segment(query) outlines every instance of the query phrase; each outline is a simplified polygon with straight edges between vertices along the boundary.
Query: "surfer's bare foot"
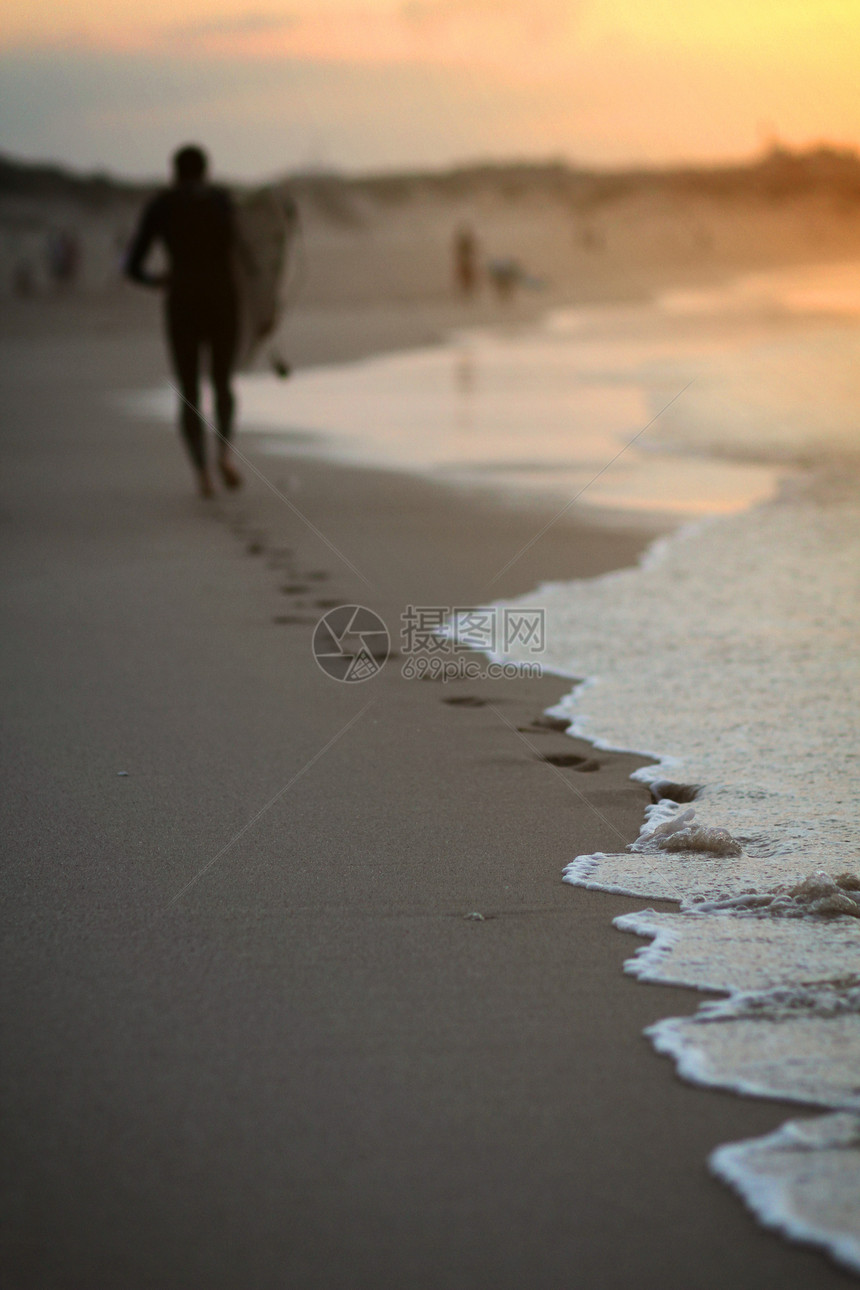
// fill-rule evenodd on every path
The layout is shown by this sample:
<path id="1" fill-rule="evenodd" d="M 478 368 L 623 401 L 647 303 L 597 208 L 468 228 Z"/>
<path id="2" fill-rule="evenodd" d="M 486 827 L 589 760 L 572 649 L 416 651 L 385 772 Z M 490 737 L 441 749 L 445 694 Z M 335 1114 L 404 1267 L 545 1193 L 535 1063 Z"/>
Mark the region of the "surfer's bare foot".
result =
<path id="1" fill-rule="evenodd" d="M 201 498 L 210 499 L 214 497 L 215 491 L 212 479 L 208 469 L 205 468 L 198 472 L 198 491 Z"/>
<path id="2" fill-rule="evenodd" d="M 222 480 L 226 488 L 232 490 L 238 489 L 242 483 L 242 477 L 236 469 L 228 455 L 224 455 L 219 458 L 218 465 Z"/>

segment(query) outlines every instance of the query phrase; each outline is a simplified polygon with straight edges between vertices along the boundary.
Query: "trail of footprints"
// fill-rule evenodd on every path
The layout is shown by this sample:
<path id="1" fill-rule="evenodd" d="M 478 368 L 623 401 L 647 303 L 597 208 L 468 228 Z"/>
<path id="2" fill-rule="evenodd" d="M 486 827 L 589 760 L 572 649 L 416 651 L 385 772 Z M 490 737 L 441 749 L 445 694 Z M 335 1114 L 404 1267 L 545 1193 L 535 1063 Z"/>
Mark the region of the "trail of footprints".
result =
<path id="1" fill-rule="evenodd" d="M 702 791 L 700 785 L 682 784 L 666 780 L 656 780 L 648 785 L 653 803 L 664 800 L 685 804 L 694 801 Z M 600 770 L 605 763 L 593 756 L 585 756 L 566 751 L 548 753 L 539 756 L 538 760 L 559 768 L 571 769 L 579 773 L 593 773 Z M 530 736 L 538 736 L 552 734 L 567 734 L 570 722 L 564 719 L 541 715 L 526 726 L 517 726 L 518 733 Z M 458 695 L 444 698 L 443 702 L 452 706 L 474 708 L 488 706 L 490 701 L 473 695 Z"/>
<path id="2" fill-rule="evenodd" d="M 600 770 L 603 763 L 595 757 L 584 756 L 570 752 L 552 752 L 537 756 L 538 760 L 558 768 L 571 769 L 581 773 L 593 773 Z M 528 726 L 517 726 L 518 732 L 527 736 L 554 734 L 566 734 L 570 723 L 564 720 L 547 716 L 536 717 Z M 477 708 L 487 706 L 489 701 L 473 695 L 456 695 L 443 698 L 443 702 L 451 706 Z"/>
<path id="3" fill-rule="evenodd" d="M 331 575 L 322 569 L 300 571 L 296 568 L 294 548 L 268 546 L 266 532 L 250 527 L 240 520 L 232 525 L 233 533 L 245 542 L 246 554 L 253 556 L 266 555 L 268 568 L 284 576 L 286 580 L 279 588 L 281 594 L 293 599 L 292 612 L 274 615 L 272 621 L 275 625 L 296 626 L 316 626 L 322 613 L 353 602 L 340 597 L 317 596 L 313 599 L 307 599 L 323 589 L 322 584 L 328 581 Z M 391 649 L 384 655 L 373 654 L 381 662 L 399 657 L 396 651 Z"/>
<path id="4" fill-rule="evenodd" d="M 251 556 L 267 555 L 267 567 L 285 577 L 286 581 L 279 588 L 280 593 L 293 599 L 292 612 L 273 615 L 272 622 L 277 625 L 295 625 L 314 626 L 318 620 L 318 615 L 310 616 L 308 610 L 326 611 L 345 603 L 341 598 L 321 597 L 310 600 L 306 599 L 322 589 L 321 585 L 331 577 L 325 570 L 298 571 L 295 566 L 294 548 L 267 546 L 267 534 L 240 521 L 231 526 L 234 534 L 244 542 L 246 553 Z"/>
<path id="5" fill-rule="evenodd" d="M 322 589 L 321 585 L 331 577 L 325 570 L 296 571 L 295 554 L 291 547 L 267 547 L 265 533 L 239 522 L 233 525 L 233 533 L 245 542 L 246 554 L 253 556 L 267 555 L 267 567 L 282 574 L 288 579 L 279 588 L 281 594 L 293 598 L 295 612 L 276 615 L 272 620 L 275 625 L 315 625 L 319 618 L 302 612 L 310 609 L 325 612 L 347 602 L 340 598 L 320 596 L 310 601 L 303 599 Z M 604 765 L 598 758 L 567 752 L 551 752 L 539 756 L 538 760 L 561 769 L 570 769 L 580 773 L 595 773 Z M 649 786 L 654 802 L 665 799 L 681 803 L 693 802 L 700 790 L 698 785 L 684 785 L 666 781 L 657 781 Z M 530 737 L 566 733 L 570 724 L 566 720 L 543 715 L 518 728 L 519 732 Z M 444 697 L 441 701 L 451 707 L 478 708 L 488 706 L 489 700 L 474 695 L 459 694 Z M 440 680 L 435 676 L 425 676 L 424 680 Z M 388 658 L 397 658 L 396 652 L 392 651 Z"/>

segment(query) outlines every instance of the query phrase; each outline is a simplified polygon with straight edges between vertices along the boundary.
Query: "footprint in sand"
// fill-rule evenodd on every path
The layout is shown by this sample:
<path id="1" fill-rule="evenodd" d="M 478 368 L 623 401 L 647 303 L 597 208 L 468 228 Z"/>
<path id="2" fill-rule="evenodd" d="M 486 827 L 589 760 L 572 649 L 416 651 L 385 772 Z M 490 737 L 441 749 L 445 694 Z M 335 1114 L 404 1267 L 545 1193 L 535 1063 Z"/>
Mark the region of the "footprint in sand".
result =
<path id="1" fill-rule="evenodd" d="M 291 595 L 299 595 L 307 593 L 310 589 L 308 585 L 297 583 L 284 584 L 280 589 L 282 594 Z"/>
<path id="2" fill-rule="evenodd" d="M 544 756 L 539 759 L 556 767 L 573 768 L 580 772 L 593 772 L 600 769 L 601 764 L 598 760 L 568 753 L 550 754 Z"/>
<path id="3" fill-rule="evenodd" d="M 487 705 L 487 701 L 475 696 L 464 695 L 460 696 L 445 697 L 442 701 L 447 704 L 455 706 L 471 707 L 475 708 L 482 707 Z"/>
<path id="4" fill-rule="evenodd" d="M 533 720 L 529 726 L 516 727 L 520 733 L 536 735 L 558 732 L 566 733 L 570 726 L 570 720 L 551 717 L 541 717 Z"/>

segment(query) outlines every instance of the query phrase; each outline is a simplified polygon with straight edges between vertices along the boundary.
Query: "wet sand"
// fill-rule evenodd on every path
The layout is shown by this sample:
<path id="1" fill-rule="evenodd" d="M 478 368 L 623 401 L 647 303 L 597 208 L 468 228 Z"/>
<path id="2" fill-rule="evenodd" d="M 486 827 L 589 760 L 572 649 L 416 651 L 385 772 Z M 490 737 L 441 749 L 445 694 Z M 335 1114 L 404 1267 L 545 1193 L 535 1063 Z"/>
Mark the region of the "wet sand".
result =
<path id="1" fill-rule="evenodd" d="M 560 871 L 569 858 L 636 836 L 646 795 L 627 779 L 637 760 L 598 753 L 599 771 L 550 768 L 546 754 L 593 751 L 555 732 L 521 734 L 566 687 L 557 679 L 441 684 L 402 681 L 396 658 L 364 686 L 337 685 L 318 670 L 308 647 L 321 600 L 368 603 L 396 630 L 405 604 L 469 604 L 546 517 L 391 474 L 255 455 L 250 437 L 239 444 L 293 507 L 254 478 L 242 496 L 206 504 L 193 499 L 173 435 L 112 412 L 104 392 L 162 380 L 163 361 L 148 302 L 115 318 L 97 310 L 42 328 L 33 315 L 4 339 L 4 779 L 6 1235 L 2 1266 L 7 1286 L 402 1290 L 657 1286 L 813 1288 L 856 1284 L 827 1261 L 760 1230 L 703 1163 L 715 1144 L 773 1130 L 790 1109 L 684 1086 L 640 1034 L 649 1022 L 696 1008 L 694 993 L 639 985 L 620 971 L 636 942 L 611 930 L 610 918 L 642 903 L 564 887 Z M 568 520 L 555 526 L 495 587 L 499 596 L 629 563 L 642 539 Z M 368 341 L 359 310 L 330 321 L 342 358 Z M 304 334 L 304 355 L 325 358 L 326 327 Z M 292 508 L 299 508 L 350 563 L 318 539 Z"/>

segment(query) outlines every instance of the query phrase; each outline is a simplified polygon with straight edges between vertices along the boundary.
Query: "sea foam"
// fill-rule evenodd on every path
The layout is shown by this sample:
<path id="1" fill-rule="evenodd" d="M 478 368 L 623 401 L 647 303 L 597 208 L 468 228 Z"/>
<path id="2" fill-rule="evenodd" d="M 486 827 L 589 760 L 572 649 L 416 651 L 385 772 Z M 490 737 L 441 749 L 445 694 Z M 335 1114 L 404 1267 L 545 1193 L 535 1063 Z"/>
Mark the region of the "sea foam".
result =
<path id="1" fill-rule="evenodd" d="M 622 930 L 653 939 L 626 964 L 642 980 L 690 986 L 728 996 L 704 1003 L 693 1016 L 665 1019 L 647 1031 L 657 1050 L 674 1058 L 681 1076 L 697 1083 L 829 1109 L 839 1114 L 786 1126 L 770 1138 L 719 1148 L 710 1167 L 735 1187 L 762 1220 L 790 1236 L 822 1246 L 843 1263 L 860 1271 L 860 829 L 857 817 L 860 759 L 857 711 L 860 677 L 860 495 L 853 480 L 831 475 L 810 480 L 808 487 L 736 516 L 700 522 L 656 543 L 639 566 L 592 580 L 546 585 L 527 599 L 547 609 L 547 664 L 559 673 L 587 678 L 551 711 L 601 748 L 638 752 L 654 759 L 634 777 L 651 785 L 654 798 L 638 835 L 623 852 L 575 857 L 564 874 L 572 884 L 676 902 L 678 914 L 645 912 L 615 920 Z"/>

